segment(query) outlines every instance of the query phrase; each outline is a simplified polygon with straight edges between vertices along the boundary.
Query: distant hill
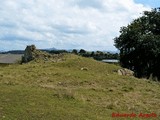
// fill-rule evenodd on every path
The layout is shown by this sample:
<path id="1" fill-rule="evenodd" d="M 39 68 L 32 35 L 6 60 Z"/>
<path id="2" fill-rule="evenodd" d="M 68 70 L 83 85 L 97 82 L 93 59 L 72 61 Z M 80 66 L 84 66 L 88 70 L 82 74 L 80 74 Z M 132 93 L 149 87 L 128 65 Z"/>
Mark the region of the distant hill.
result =
<path id="1" fill-rule="evenodd" d="M 0 50 L 0 54 L 9 54 L 7 53 L 14 54 L 24 54 L 24 50 L 14 50 L 6 51 L 2 50 L 1 52 Z M 39 50 L 48 52 L 53 51 L 60 51 L 64 50 L 65 51 L 71 52 L 74 50 L 72 49 L 58 49 L 53 47 L 53 48 L 39 49 Z M 114 54 L 117 53 L 119 53 L 118 49 L 117 51 L 111 51 L 103 50 L 102 52 L 108 53 L 107 52 Z M 80 51 L 80 49 L 77 49 L 77 51 Z M 93 52 L 97 52 L 95 51 L 94 51 Z M 91 52 L 93 51 L 89 51 Z"/>
<path id="2" fill-rule="evenodd" d="M 9 51 L 0 51 L 0 54 L 24 54 L 24 50 L 11 50 Z M 54 48 L 41 49 L 38 50 L 45 51 L 50 51 L 54 50 L 57 51 L 59 49 L 57 49 L 53 47 Z"/>
<path id="3" fill-rule="evenodd" d="M 59 50 L 57 49 L 53 47 L 53 48 L 42 49 L 40 50 L 50 51 L 55 50 Z"/>
<path id="4" fill-rule="evenodd" d="M 24 54 L 24 50 L 12 50 L 8 51 L 4 51 L 0 52 L 0 54 Z"/>

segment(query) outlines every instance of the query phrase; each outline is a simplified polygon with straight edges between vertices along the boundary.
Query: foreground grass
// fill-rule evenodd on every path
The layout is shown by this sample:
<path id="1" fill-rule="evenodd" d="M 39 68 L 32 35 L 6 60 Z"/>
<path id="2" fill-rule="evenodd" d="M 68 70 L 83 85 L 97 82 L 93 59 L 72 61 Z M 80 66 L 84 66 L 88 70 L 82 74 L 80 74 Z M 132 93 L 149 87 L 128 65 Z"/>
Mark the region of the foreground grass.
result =
<path id="1" fill-rule="evenodd" d="M 0 67 L 0 119 L 9 120 L 55 120 L 53 119 L 61 120 L 65 119 L 66 120 L 108 120 L 112 119 L 112 113 L 133 113 L 137 114 L 142 113 L 155 113 L 160 116 L 160 84 L 156 82 L 133 78 L 134 77 L 120 76 L 115 72 L 119 69 L 119 66 L 98 62 L 94 60 L 73 55 L 64 55 L 60 62 L 47 62 L 39 61 L 21 65 L 11 65 Z M 87 68 L 87 70 L 81 70 L 81 68 Z M 141 119 L 136 117 L 133 119 Z M 122 119 L 128 119 L 127 117 Z"/>

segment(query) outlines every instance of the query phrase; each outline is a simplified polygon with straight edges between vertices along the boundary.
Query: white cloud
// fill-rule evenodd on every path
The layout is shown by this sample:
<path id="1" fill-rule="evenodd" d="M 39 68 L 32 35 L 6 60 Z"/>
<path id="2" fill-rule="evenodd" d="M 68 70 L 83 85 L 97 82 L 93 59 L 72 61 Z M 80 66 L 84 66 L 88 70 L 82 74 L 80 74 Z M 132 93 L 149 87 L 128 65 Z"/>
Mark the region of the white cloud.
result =
<path id="1" fill-rule="evenodd" d="M 82 48 L 90 50 L 115 50 L 113 43 L 114 43 L 113 38 L 119 34 L 119 30 L 121 26 L 125 26 L 134 19 L 139 16 L 142 11 L 151 9 L 140 4 L 136 4 L 133 0 L 46 0 L 48 1 L 40 0 L 0 0 L 1 4 L 0 9 L 0 48 L 9 49 L 24 49 L 27 44 L 36 44 L 37 47 L 42 48 L 56 47 L 57 48 L 64 48 L 68 49 L 73 48 Z"/>

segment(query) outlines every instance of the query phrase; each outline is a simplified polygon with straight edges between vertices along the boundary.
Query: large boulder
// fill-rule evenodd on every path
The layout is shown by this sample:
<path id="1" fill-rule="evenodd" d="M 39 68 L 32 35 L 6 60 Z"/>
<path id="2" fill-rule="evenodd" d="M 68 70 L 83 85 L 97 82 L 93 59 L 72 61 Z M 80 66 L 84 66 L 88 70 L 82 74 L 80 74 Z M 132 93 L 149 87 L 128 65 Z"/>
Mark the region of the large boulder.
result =
<path id="1" fill-rule="evenodd" d="M 131 70 L 124 68 L 118 70 L 118 75 L 129 76 L 134 76 L 134 72 Z"/>

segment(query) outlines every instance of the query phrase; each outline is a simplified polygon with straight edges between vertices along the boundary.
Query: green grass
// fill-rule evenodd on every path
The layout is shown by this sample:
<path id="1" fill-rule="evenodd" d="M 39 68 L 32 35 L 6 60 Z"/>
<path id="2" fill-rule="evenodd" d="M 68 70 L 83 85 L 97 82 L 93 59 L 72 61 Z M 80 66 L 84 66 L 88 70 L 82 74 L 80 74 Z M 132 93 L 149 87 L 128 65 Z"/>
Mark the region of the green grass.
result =
<path id="1" fill-rule="evenodd" d="M 109 64 L 96 61 L 92 59 L 80 57 L 75 55 L 68 54 L 63 56 L 63 59 L 59 62 L 43 62 L 45 61 L 32 62 L 25 64 L 20 65 L 18 64 L 9 65 L 0 67 L 0 119 L 5 120 L 108 120 L 112 119 L 112 113 L 134 113 L 139 114 L 140 112 L 145 113 L 151 113 L 153 112 L 160 116 L 160 84 L 157 82 L 134 78 L 134 77 L 121 76 L 117 75 L 117 71 L 120 67 L 116 65 Z M 81 68 L 87 68 L 87 70 L 81 70 Z M 141 119 L 137 117 L 133 119 Z"/>

